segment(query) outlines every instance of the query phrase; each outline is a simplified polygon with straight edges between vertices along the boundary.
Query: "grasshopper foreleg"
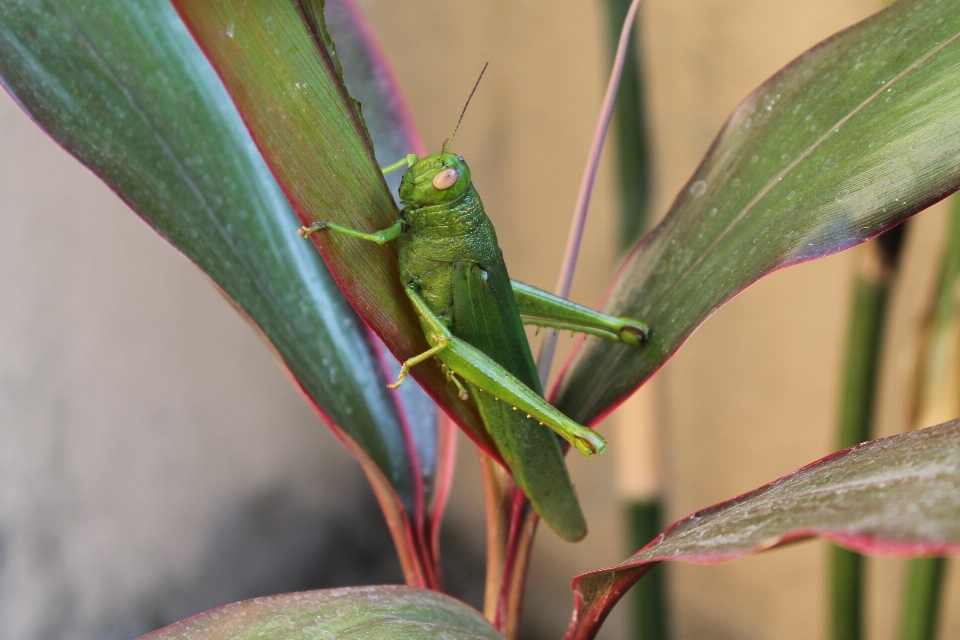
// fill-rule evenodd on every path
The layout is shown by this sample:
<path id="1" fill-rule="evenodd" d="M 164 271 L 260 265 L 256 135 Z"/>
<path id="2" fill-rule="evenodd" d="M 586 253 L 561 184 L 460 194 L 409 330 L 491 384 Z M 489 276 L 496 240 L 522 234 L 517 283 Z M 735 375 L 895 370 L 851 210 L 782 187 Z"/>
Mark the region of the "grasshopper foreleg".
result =
<path id="1" fill-rule="evenodd" d="M 569 301 L 532 286 L 515 280 L 511 280 L 512 289 L 524 324 L 546 327 L 588 334 L 636 346 L 642 343 L 649 335 L 649 329 L 643 322 L 630 318 L 611 316 Z"/>
<path id="2" fill-rule="evenodd" d="M 398 169 L 407 167 L 408 168 L 414 165 L 419 159 L 417 155 L 413 154 L 409 154 L 402 159 L 381 169 L 381 173 L 386 174 Z"/>
<path id="3" fill-rule="evenodd" d="M 305 238 L 321 230 L 327 230 L 336 232 L 363 240 L 370 241 L 382 245 L 399 237 L 405 228 L 405 223 L 399 219 L 396 223 L 385 229 L 372 233 L 367 233 L 356 230 L 333 223 L 329 222 L 318 221 L 309 226 L 302 226 L 298 231 L 298 235 Z"/>

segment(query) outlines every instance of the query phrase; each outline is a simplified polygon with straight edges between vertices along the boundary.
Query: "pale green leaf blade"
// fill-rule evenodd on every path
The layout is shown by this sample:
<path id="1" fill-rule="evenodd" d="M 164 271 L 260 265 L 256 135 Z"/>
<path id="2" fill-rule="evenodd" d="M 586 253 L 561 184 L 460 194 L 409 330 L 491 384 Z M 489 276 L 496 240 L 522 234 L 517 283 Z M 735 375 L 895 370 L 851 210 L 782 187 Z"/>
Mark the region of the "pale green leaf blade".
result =
<path id="1" fill-rule="evenodd" d="M 425 640 L 503 640 L 502 636 L 477 612 L 461 602 L 436 592 L 401 586 L 370 586 L 314 591 L 258 598 L 228 605 L 182 621 L 142 637 L 141 640 L 286 640 L 357 639 L 370 640 L 402 638 L 417 638 Z"/>

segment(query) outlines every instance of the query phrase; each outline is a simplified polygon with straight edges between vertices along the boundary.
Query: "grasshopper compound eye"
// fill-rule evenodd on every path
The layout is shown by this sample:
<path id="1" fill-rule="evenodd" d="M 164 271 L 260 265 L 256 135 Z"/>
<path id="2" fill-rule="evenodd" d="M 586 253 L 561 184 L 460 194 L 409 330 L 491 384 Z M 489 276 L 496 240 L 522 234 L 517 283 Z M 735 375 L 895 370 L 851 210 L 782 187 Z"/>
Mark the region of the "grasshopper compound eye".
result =
<path id="1" fill-rule="evenodd" d="M 450 188 L 457 182 L 459 175 L 457 169 L 452 167 L 439 172 L 433 179 L 431 184 L 438 190 L 445 190 Z"/>

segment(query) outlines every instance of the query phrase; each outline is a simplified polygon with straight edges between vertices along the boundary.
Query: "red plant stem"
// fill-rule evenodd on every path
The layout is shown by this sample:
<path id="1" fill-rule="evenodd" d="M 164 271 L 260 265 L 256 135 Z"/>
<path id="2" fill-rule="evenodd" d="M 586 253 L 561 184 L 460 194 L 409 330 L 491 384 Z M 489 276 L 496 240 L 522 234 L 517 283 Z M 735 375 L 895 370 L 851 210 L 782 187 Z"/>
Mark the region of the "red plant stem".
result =
<path id="1" fill-rule="evenodd" d="M 480 451 L 480 460 L 484 486 L 487 521 L 487 539 L 488 543 L 484 614 L 491 623 L 509 640 L 518 637 L 519 627 L 526 573 L 538 518 L 523 494 L 515 485 L 508 471 L 492 458 Z"/>
<path id="2" fill-rule="evenodd" d="M 501 587 L 503 581 L 510 526 L 509 497 L 515 489 L 507 472 L 488 455 L 482 449 L 478 449 L 485 498 L 487 531 L 487 555 L 484 614 L 493 625 L 498 616 L 497 612 Z"/>
<path id="3" fill-rule="evenodd" d="M 623 25 L 610 77 L 582 179 L 562 265 L 555 292 L 559 297 L 568 298 L 577 261 L 587 215 L 603 145 L 611 119 L 629 42 L 629 36 L 634 23 L 640 0 L 633 0 Z M 539 353 L 537 366 L 542 385 L 545 389 L 556 346 L 556 333 L 547 332 Z"/>
<path id="4" fill-rule="evenodd" d="M 485 614 L 494 626 L 509 640 L 517 638 L 530 553 L 539 518 L 505 471 L 481 451 L 481 468 L 483 472 L 488 524 L 488 562 L 485 595 Z M 603 144 L 610 122 L 632 29 L 640 0 L 633 0 L 625 19 L 600 115 L 583 177 L 556 290 L 558 296 L 568 298 Z M 548 332 L 542 345 L 537 363 L 541 384 L 545 389 L 556 345 L 556 333 Z"/>
<path id="5" fill-rule="evenodd" d="M 495 626 L 510 640 L 518 639 L 526 579 L 532 547 L 539 518 L 522 492 L 516 491 L 511 512 L 511 524 L 503 575 L 505 576 L 497 602 L 496 622 Z"/>

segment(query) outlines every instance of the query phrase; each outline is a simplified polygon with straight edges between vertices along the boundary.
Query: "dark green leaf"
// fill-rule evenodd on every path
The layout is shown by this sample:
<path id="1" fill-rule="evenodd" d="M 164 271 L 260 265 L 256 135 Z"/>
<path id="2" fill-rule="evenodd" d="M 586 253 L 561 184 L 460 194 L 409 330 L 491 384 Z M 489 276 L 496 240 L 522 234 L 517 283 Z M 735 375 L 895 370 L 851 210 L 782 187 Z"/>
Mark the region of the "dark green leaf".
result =
<path id="1" fill-rule="evenodd" d="M 586 341 L 554 394 L 559 408 L 581 422 L 594 421 L 654 373 L 713 311 L 749 285 L 777 268 L 834 253 L 882 232 L 960 187 L 960 17 L 956 3 L 945 0 L 905 0 L 811 49 L 756 90 L 734 111 L 703 161 L 665 218 L 626 262 L 611 288 L 604 311 L 641 319 L 649 324 L 653 337 L 639 349 L 602 341 Z"/>
<path id="2" fill-rule="evenodd" d="M 201 2 L 173 0 L 185 22 L 223 80 L 268 165 L 304 224 L 325 219 L 366 231 L 382 230 L 397 221 L 399 213 L 379 170 L 365 126 L 339 75 L 339 64 L 315 2 L 280 0 Z M 397 265 L 397 248 L 391 244 L 377 246 L 338 234 L 315 233 L 312 237 L 351 304 L 400 360 L 428 350 L 419 322 L 402 290 Z M 472 403 L 461 402 L 438 367 L 415 367 L 412 372 L 429 392 L 489 451 L 496 452 Z"/>
<path id="3" fill-rule="evenodd" d="M 180 622 L 142 637 L 141 640 L 282 640 L 358 639 L 369 640 L 403 638 L 450 640 L 502 640 L 502 636 L 478 613 L 463 603 L 436 592 L 400 586 L 374 586 L 324 590 L 258 598 L 225 606 Z"/>
<path id="4" fill-rule="evenodd" d="M 385 388 L 377 354 L 367 338 L 366 328 L 348 305 L 314 249 L 296 236 L 297 220 L 258 153 L 221 83 L 174 11 L 165 0 L 107 1 L 90 4 L 41 2 L 0 4 L 0 74 L 7 89 L 49 134 L 109 184 L 146 221 L 209 275 L 232 301 L 260 328 L 311 400 L 369 456 L 412 515 L 418 494 L 394 398 Z"/>
<path id="5" fill-rule="evenodd" d="M 353 0 L 326 0 L 325 11 L 329 28 L 350 94 L 362 105 L 365 124 L 369 131 L 379 164 L 386 165 L 412 152 L 422 155 L 423 147 L 401 94 L 379 47 Z M 454 442 L 452 433 L 438 433 L 453 428 L 450 422 L 439 418 L 437 407 L 414 379 L 399 387 L 398 393 L 412 443 L 415 448 L 423 486 L 423 502 L 429 518 L 440 519 L 454 468 L 445 457 L 454 453 L 449 445 Z M 387 183 L 397 202 L 401 171 L 387 175 Z M 384 359 L 389 369 L 389 377 L 395 381 L 400 371 L 400 363 L 388 355 Z M 311 7 L 313 17 L 319 14 L 321 0 L 303 1 L 303 5 Z M 424 548 L 432 548 L 433 544 L 427 541 Z M 384 344 L 374 337 L 382 350 Z M 440 513 L 430 513 L 435 506 Z"/>
<path id="6" fill-rule="evenodd" d="M 808 537 L 822 537 L 858 552 L 898 556 L 937 555 L 960 552 L 960 420 L 950 423 L 862 444 L 832 455 L 747 494 L 696 513 L 677 522 L 643 550 L 617 566 L 584 574 L 574 579 L 575 611 L 567 638 L 581 640 L 592 638 L 600 624 L 625 591 L 660 561 L 675 560 L 698 563 L 716 563 L 732 560 Z"/>

